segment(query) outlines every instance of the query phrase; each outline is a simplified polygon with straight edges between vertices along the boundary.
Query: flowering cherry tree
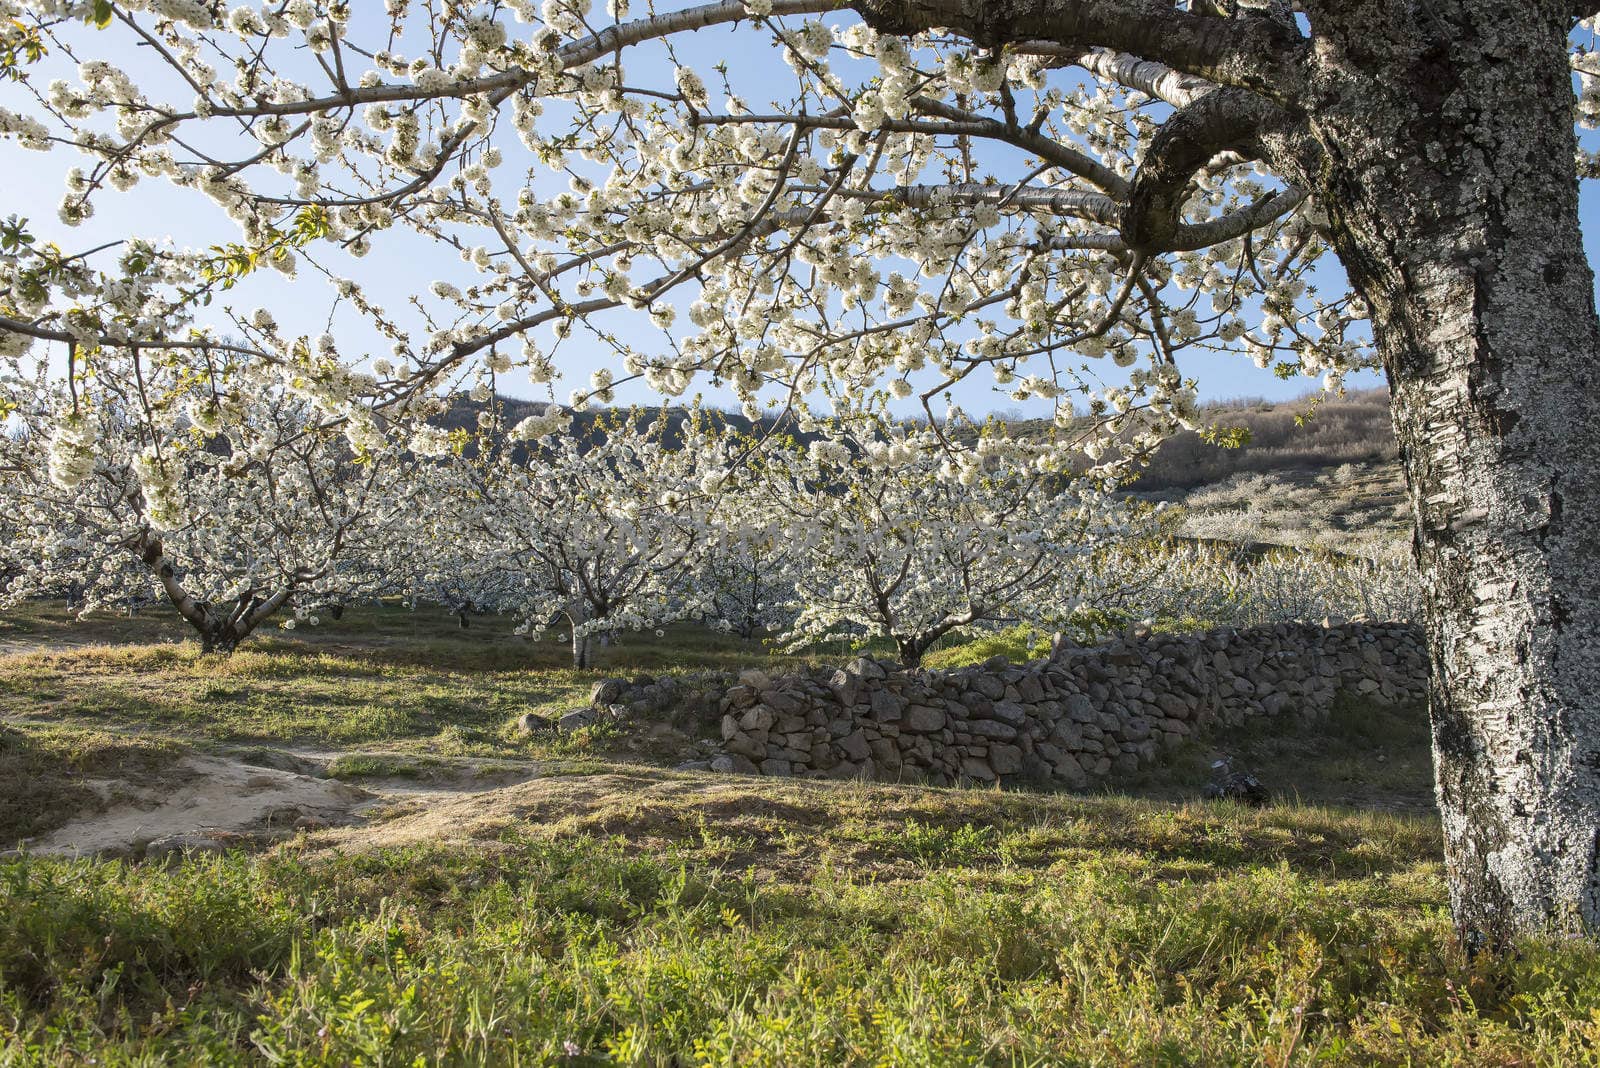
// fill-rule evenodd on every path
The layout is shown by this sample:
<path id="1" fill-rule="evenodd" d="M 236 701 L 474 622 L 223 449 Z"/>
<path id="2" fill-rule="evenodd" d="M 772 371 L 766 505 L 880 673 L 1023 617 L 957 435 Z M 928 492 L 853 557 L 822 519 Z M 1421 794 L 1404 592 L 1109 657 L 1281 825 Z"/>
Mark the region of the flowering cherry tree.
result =
<path id="1" fill-rule="evenodd" d="M 698 418 L 674 425 L 664 416 L 648 424 L 635 415 L 615 414 L 596 424 L 596 437 L 559 432 L 571 417 L 555 409 L 512 427 L 506 447 L 489 447 L 474 459 L 454 458 L 443 484 L 453 484 L 438 500 L 473 575 L 494 577 L 501 585 L 500 607 L 521 618 L 520 631 L 540 635 L 556 622 L 564 622 L 571 638 L 574 668 L 590 667 L 593 637 L 627 629 L 636 630 L 708 611 L 702 592 L 691 581 L 708 543 L 708 513 L 724 475 L 722 447 Z"/>
<path id="2" fill-rule="evenodd" d="M 793 624 L 795 615 L 795 555 L 783 539 L 780 527 L 762 522 L 758 511 L 743 509 L 744 498 L 736 493 L 719 508 L 700 572 L 694 580 L 708 603 L 708 622 L 748 640 L 775 636 Z"/>
<path id="3" fill-rule="evenodd" d="M 934 410 L 954 383 L 979 376 L 1058 415 L 1057 458 L 1081 447 L 1107 466 L 1194 419 L 1194 384 L 1180 369 L 1195 351 L 1222 350 L 1328 380 L 1379 361 L 1387 374 L 1412 497 L 1435 685 L 1432 706 L 1452 903 L 1462 929 L 1478 940 L 1600 925 L 1600 572 L 1593 567 L 1600 516 L 1600 389 L 1594 379 L 1600 326 L 1578 224 L 1578 178 L 1597 169 L 1574 127 L 1600 119 L 1600 78 L 1586 0 L 1370 0 L 728 0 L 637 12 L 614 0 L 602 17 L 585 1 L 373 5 L 289 0 L 263 8 L 198 0 L 2 0 L 0 131 L 28 147 L 80 152 L 58 215 L 79 224 L 116 193 L 153 180 L 212 199 L 239 227 L 193 250 L 128 239 L 109 249 L 59 250 L 19 219 L 0 226 L 0 359 L 53 359 L 91 390 L 101 367 L 152 346 L 194 363 L 209 341 L 191 334 L 205 301 L 260 268 L 321 277 L 395 349 L 364 378 L 337 344 L 313 345 L 251 312 L 234 313 L 238 355 L 273 366 L 363 439 L 362 396 L 397 405 L 476 359 L 553 380 L 563 337 L 583 328 L 615 353 L 575 385 L 581 401 L 634 379 L 672 396 L 703 380 L 727 385 L 752 409 L 825 390 L 858 408 L 896 395 Z M 460 253 L 472 280 L 442 278 L 401 310 L 363 286 L 351 258 L 410 236 Z M 781 87 L 692 64 L 690 34 L 738 24 L 792 72 Z M 655 346 L 624 340 L 612 310 L 665 332 Z M 1075 394 L 1092 418 L 1067 416 Z"/>
<path id="4" fill-rule="evenodd" d="M 767 459 L 768 474 L 751 491 L 764 517 L 795 558 L 793 608 L 797 616 L 783 636 L 791 646 L 805 645 L 844 630 L 892 639 L 902 662 L 915 667 L 932 644 L 946 634 L 1019 621 L 1050 625 L 1070 617 L 1075 607 L 1072 590 L 1078 559 L 1117 530 L 1114 510 L 1091 493 L 1056 486 L 996 463 L 993 471 L 941 478 L 940 468 L 951 463 L 933 431 L 899 427 L 873 439 L 835 433 Z M 974 456 L 991 456 L 988 438 L 980 438 Z"/>
<path id="5" fill-rule="evenodd" d="M 176 422 L 147 418 L 137 397 L 103 398 L 77 415 L 53 416 L 72 402 L 65 396 L 40 404 L 12 395 L 20 431 L 0 440 L 0 480 L 4 485 L 10 536 L 3 551 L 11 575 L 0 592 L 0 606 L 69 587 L 81 613 L 143 595 L 165 598 L 197 633 L 205 652 L 229 653 L 270 617 L 293 610 L 283 626 L 291 628 L 320 609 L 382 590 L 404 503 L 397 498 L 393 449 L 352 458 L 343 437 L 319 428 L 304 403 L 289 395 L 242 389 L 236 396 L 253 398 L 244 410 L 232 412 L 223 430 L 209 398 L 192 403 Z M 144 382 L 144 396 L 172 405 L 177 393 L 162 375 Z"/>

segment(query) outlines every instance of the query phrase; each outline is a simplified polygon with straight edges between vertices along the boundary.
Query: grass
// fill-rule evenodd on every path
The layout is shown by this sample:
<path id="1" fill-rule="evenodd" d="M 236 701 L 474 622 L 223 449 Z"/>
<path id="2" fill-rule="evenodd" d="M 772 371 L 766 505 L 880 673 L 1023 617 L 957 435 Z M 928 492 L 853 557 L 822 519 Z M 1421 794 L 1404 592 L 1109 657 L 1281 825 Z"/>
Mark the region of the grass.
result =
<path id="1" fill-rule="evenodd" d="M 189 744 L 297 766 L 309 745 L 329 750 L 331 773 L 366 782 L 543 763 L 541 776 L 506 787 L 401 798 L 366 825 L 304 834 L 266 850 L 141 863 L 20 857 L 0 861 L 0 1063 L 994 1065 L 1498 1065 L 1595 1063 L 1600 1036 L 1600 952 L 1591 942 L 1530 943 L 1508 958 L 1464 958 L 1449 929 L 1436 818 L 1406 797 L 1426 797 L 1426 725 L 1418 712 L 1345 703 L 1325 723 L 1252 725 L 1196 743 L 1130 795 L 1085 796 L 715 776 L 617 762 L 623 737 L 580 735 L 555 744 L 516 736 L 514 715 L 577 700 L 600 674 L 774 661 L 687 631 L 607 649 L 599 672 L 571 673 L 554 650 L 504 640 L 489 629 L 408 638 L 403 621 L 380 612 L 337 636 L 263 642 L 223 661 L 164 643 L 56 649 L 49 620 L 31 620 L 36 651 L 0 657 L 0 680 L 14 718 L 0 729 L 0 774 L 44 809 L 92 801 L 83 780 L 116 773 L 157 778 Z M 1284 800 L 1260 810 L 1191 800 L 1218 752 L 1250 767 Z"/>
<path id="2" fill-rule="evenodd" d="M 662 773 L 611 777 L 569 823 L 508 825 L 490 840 L 355 850 L 304 843 L 259 856 L 194 857 L 177 866 L 15 860 L 0 869 L 0 1059 L 358 1064 L 460 1063 L 639 1064 L 1565 1064 L 1589 1061 L 1600 1029 L 1600 960 L 1591 944 L 1531 945 L 1513 959 L 1467 961 L 1454 948 L 1445 914 L 1435 829 L 1429 820 L 1289 806 L 1259 811 L 1130 800 L 794 782 L 723 783 Z"/>
<path id="3" fill-rule="evenodd" d="M 624 634 L 615 644 L 598 649 L 598 668 L 579 672 L 567 666 L 567 649 L 558 643 L 517 641 L 504 621 L 482 620 L 465 633 L 441 613 L 415 615 L 393 607 L 351 609 L 337 625 L 324 622 L 313 637 L 270 635 L 250 642 L 229 658 L 202 656 L 191 642 L 68 645 L 74 631 L 59 611 L 32 606 L 13 629 L 28 636 L 30 650 L 0 657 L 0 690 L 8 694 L 9 715 L 104 729 L 133 727 L 166 735 L 230 743 L 274 743 L 321 747 L 350 747 L 382 743 L 388 748 L 457 756 L 537 756 L 553 746 L 566 752 L 557 739 L 525 739 L 515 730 L 515 719 L 526 711 L 553 717 L 587 702 L 592 683 L 610 675 L 797 663 L 797 658 L 771 656 L 736 639 L 687 627 L 674 628 L 663 640 Z M 129 622 L 101 618 L 86 623 L 90 638 Z M 153 610 L 135 624 L 154 632 L 172 622 Z"/>

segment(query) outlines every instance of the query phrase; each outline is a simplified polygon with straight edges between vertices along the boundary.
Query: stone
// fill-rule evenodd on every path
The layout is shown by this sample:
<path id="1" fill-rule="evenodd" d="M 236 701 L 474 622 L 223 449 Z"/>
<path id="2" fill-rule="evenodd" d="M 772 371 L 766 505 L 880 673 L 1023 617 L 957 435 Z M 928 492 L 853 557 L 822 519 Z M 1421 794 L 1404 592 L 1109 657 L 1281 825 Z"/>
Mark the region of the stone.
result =
<path id="1" fill-rule="evenodd" d="M 1003 699 L 1005 694 L 1005 683 L 1000 679 L 990 674 L 978 674 L 973 677 L 973 689 L 992 701 L 998 701 Z"/>
<path id="2" fill-rule="evenodd" d="M 758 704 L 748 709 L 740 718 L 740 726 L 747 731 L 767 731 L 772 728 L 776 720 L 774 713 L 765 706 Z"/>
<path id="3" fill-rule="evenodd" d="M 729 712 L 723 715 L 721 722 L 721 736 L 725 742 L 740 733 L 741 729 L 738 717 Z"/>
<path id="4" fill-rule="evenodd" d="M 974 718 L 989 718 L 992 713 L 993 703 L 990 699 L 979 693 L 973 692 L 965 695 L 961 702 L 966 708 L 970 716 Z"/>
<path id="5" fill-rule="evenodd" d="M 778 777 L 790 777 L 793 773 L 793 766 L 790 761 L 778 758 L 771 758 L 761 762 L 760 769 L 763 775 Z"/>
<path id="6" fill-rule="evenodd" d="M 1027 721 L 1027 710 L 1020 704 L 1009 701 L 999 701 L 994 703 L 990 714 L 992 719 L 1007 723 L 1013 726 L 1019 726 Z"/>
<path id="7" fill-rule="evenodd" d="M 729 753 L 740 755 L 755 760 L 762 760 L 767 757 L 766 746 L 765 742 L 758 741 L 747 734 L 741 732 L 725 742 L 725 747 Z"/>
<path id="8" fill-rule="evenodd" d="M 709 771 L 721 774 L 729 774 L 735 772 L 735 757 L 728 754 L 724 754 L 714 757 L 709 763 Z"/>
<path id="9" fill-rule="evenodd" d="M 967 778 L 983 782 L 993 782 L 996 778 L 995 773 L 986 761 L 972 757 L 967 757 L 962 760 L 960 767 L 960 773 Z"/>
<path id="10" fill-rule="evenodd" d="M 774 689 L 763 690 L 760 696 L 761 703 L 781 714 L 788 713 L 802 713 L 806 707 L 805 699 L 790 693 Z"/>
<path id="11" fill-rule="evenodd" d="M 759 693 L 771 689 L 773 682 L 767 673 L 758 669 L 748 669 L 739 673 L 738 680 L 739 684 Z"/>
<path id="12" fill-rule="evenodd" d="M 218 839 L 197 834 L 175 834 L 158 838 L 148 843 L 144 851 L 146 858 L 155 858 L 195 853 L 208 853 L 219 854 L 225 851 L 225 844 Z"/>
<path id="13" fill-rule="evenodd" d="M 596 710 L 589 707 L 572 710 L 562 715 L 558 722 L 559 730 L 563 732 L 570 732 L 594 724 L 599 718 Z"/>
<path id="14" fill-rule="evenodd" d="M 884 689 L 877 689 L 871 694 L 870 705 L 873 716 L 879 720 L 889 722 L 898 721 L 907 703 L 905 699 Z"/>
<path id="15" fill-rule="evenodd" d="M 591 690 L 589 702 L 593 705 L 608 705 L 618 702 L 628 687 L 627 681 L 620 678 L 609 678 L 597 681 Z"/>
<path id="16" fill-rule="evenodd" d="M 859 692 L 860 679 L 846 670 L 841 669 L 833 672 L 829 680 L 829 687 L 838 702 L 843 706 L 847 708 L 855 703 Z"/>
<path id="17" fill-rule="evenodd" d="M 1215 762 L 1212 766 L 1216 776 L 1206 789 L 1206 798 L 1213 800 L 1229 800 L 1255 807 L 1263 806 L 1270 801 L 1270 794 L 1257 778 L 1246 771 L 1234 769 L 1229 761 L 1225 759 Z"/>
<path id="18" fill-rule="evenodd" d="M 1018 773 L 1022 770 L 1023 762 L 1023 754 L 1020 748 L 1010 745 L 992 745 L 989 751 L 988 758 L 990 767 L 998 775 L 1009 775 Z"/>
<path id="19" fill-rule="evenodd" d="M 991 739 L 1008 740 L 1016 738 L 1018 733 L 1016 729 L 1010 725 L 991 720 L 972 720 L 967 727 L 968 731 L 973 735 Z"/>
<path id="20" fill-rule="evenodd" d="M 884 668 L 875 661 L 867 657 L 861 657 L 851 663 L 849 669 L 851 673 L 862 679 L 881 680 L 887 678 L 887 673 Z"/>
<path id="21" fill-rule="evenodd" d="M 1089 696 L 1082 694 L 1073 694 L 1068 697 L 1064 705 L 1065 714 L 1074 721 L 1080 723 L 1093 723 L 1097 718 L 1097 713 L 1094 703 Z"/>
<path id="22" fill-rule="evenodd" d="M 859 762 L 868 758 L 873 754 L 868 740 L 862 731 L 858 730 L 839 740 L 839 747 L 850 760 Z"/>
<path id="23" fill-rule="evenodd" d="M 528 735 L 556 729 L 556 723 L 544 716 L 528 711 L 517 718 L 516 725 L 519 734 Z"/>
<path id="24" fill-rule="evenodd" d="M 944 726 L 947 718 L 945 712 L 940 709 L 925 705 L 910 705 L 906 710 L 905 719 L 902 725 L 906 731 L 924 733 L 941 730 Z"/>
<path id="25" fill-rule="evenodd" d="M 673 770 L 682 772 L 705 771 L 709 771 L 713 770 L 713 762 L 704 760 L 689 760 L 675 765 Z M 729 760 L 729 765 L 731 770 L 731 760 Z"/>

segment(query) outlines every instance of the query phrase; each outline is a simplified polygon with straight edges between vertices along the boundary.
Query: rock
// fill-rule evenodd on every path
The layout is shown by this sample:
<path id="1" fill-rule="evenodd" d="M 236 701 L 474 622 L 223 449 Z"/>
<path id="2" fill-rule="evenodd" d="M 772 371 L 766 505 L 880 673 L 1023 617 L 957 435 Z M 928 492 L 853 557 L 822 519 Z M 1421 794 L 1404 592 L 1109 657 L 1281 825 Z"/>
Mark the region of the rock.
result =
<path id="1" fill-rule="evenodd" d="M 547 717 L 531 712 L 527 712 L 518 717 L 516 721 L 516 728 L 520 734 L 529 735 L 554 730 L 558 725 Z"/>
<path id="2" fill-rule="evenodd" d="M 730 740 L 741 732 L 739 718 L 730 713 L 723 715 L 721 722 L 721 736 L 724 741 Z"/>
<path id="3" fill-rule="evenodd" d="M 793 773 L 793 766 L 789 760 L 778 758 L 771 758 L 760 762 L 760 770 L 763 775 L 778 777 L 790 777 Z"/>
<path id="4" fill-rule="evenodd" d="M 887 678 L 887 673 L 883 667 L 869 657 L 861 657 L 850 664 L 849 669 L 851 673 L 862 679 L 881 680 Z"/>
<path id="5" fill-rule="evenodd" d="M 1012 745 L 992 745 L 989 750 L 988 761 L 991 768 L 998 775 L 1009 775 L 1018 773 L 1022 770 L 1023 762 L 1023 754 L 1021 749 Z"/>
<path id="6" fill-rule="evenodd" d="M 995 773 L 986 761 L 973 757 L 968 757 L 961 760 L 960 773 L 967 778 L 983 782 L 993 782 L 996 778 Z"/>
<path id="7" fill-rule="evenodd" d="M 1028 717 L 1027 709 L 1023 705 L 1010 701 L 999 701 L 994 703 L 990 714 L 991 718 L 1014 726 L 1019 726 L 1025 723 Z"/>
<path id="8" fill-rule="evenodd" d="M 729 774 L 735 771 L 734 756 L 727 754 L 723 754 L 713 758 L 709 763 L 709 771 L 721 774 Z"/>
<path id="9" fill-rule="evenodd" d="M 1256 807 L 1269 803 L 1270 795 L 1262 783 L 1247 771 L 1233 769 L 1229 760 L 1223 759 L 1214 763 L 1212 767 L 1216 775 L 1212 783 L 1207 786 L 1205 796 L 1213 800 L 1229 800 Z"/>
<path id="10" fill-rule="evenodd" d="M 804 698 L 793 693 L 775 689 L 770 689 L 761 692 L 761 703 L 771 708 L 779 714 L 803 714 L 807 704 Z"/>
<path id="11" fill-rule="evenodd" d="M 1005 684 L 1001 679 L 989 674 L 977 674 L 973 680 L 973 689 L 992 701 L 999 701 L 1003 699 L 1005 694 Z"/>
<path id="12" fill-rule="evenodd" d="M 1096 708 L 1091 698 L 1083 694 L 1073 694 L 1068 697 L 1064 706 L 1065 714 L 1078 723 L 1093 723 L 1098 718 Z"/>
<path id="13" fill-rule="evenodd" d="M 862 731 L 858 730 L 839 740 L 839 745 L 841 749 L 850 760 L 859 762 L 869 758 L 872 754 L 870 743 Z"/>
<path id="14" fill-rule="evenodd" d="M 765 706 L 758 704 L 748 709 L 740 718 L 740 725 L 745 731 L 762 732 L 770 730 L 776 722 L 776 717 L 772 711 Z"/>
<path id="15" fill-rule="evenodd" d="M 910 705 L 906 710 L 905 720 L 902 725 L 903 729 L 910 732 L 927 733 L 941 730 L 945 725 L 947 718 L 945 712 L 940 709 L 924 705 Z"/>
<path id="16" fill-rule="evenodd" d="M 591 690 L 590 701 L 591 705 L 608 705 L 618 702 L 628 687 L 627 681 L 620 678 L 610 678 L 598 681 Z"/>
<path id="17" fill-rule="evenodd" d="M 772 688 L 772 680 L 767 673 L 758 669 L 748 669 L 739 673 L 738 680 L 739 684 L 759 693 Z"/>
<path id="18" fill-rule="evenodd" d="M 708 771 L 713 770 L 713 761 L 699 760 L 688 760 L 674 766 L 673 770 L 678 771 Z M 729 770 L 731 770 L 731 760 L 729 760 Z"/>
<path id="19" fill-rule="evenodd" d="M 725 742 L 725 748 L 731 754 L 736 754 L 754 760 L 762 760 L 767 757 L 766 744 L 753 738 L 749 735 L 741 732 Z"/>
<path id="20" fill-rule="evenodd" d="M 225 851 L 224 843 L 215 838 L 194 834 L 174 834 L 155 839 L 145 847 L 145 857 L 152 858 L 197 853 L 208 853 L 219 854 Z"/>
<path id="21" fill-rule="evenodd" d="M 973 720 L 967 726 L 967 730 L 973 735 L 991 739 L 1008 740 L 1016 738 L 1018 731 L 1010 725 L 991 720 Z"/>
<path id="22" fill-rule="evenodd" d="M 873 716 L 881 722 L 894 722 L 899 720 L 907 703 L 905 699 L 884 689 L 877 689 L 872 693 L 870 705 Z"/>
<path id="23" fill-rule="evenodd" d="M 567 733 L 594 724 L 598 718 L 598 714 L 594 708 L 579 708 L 565 713 L 559 718 L 558 725 L 560 731 Z"/>
<path id="24" fill-rule="evenodd" d="M 856 702 L 859 691 L 860 678 L 842 669 L 834 671 L 829 681 L 829 687 L 838 702 L 847 709 Z"/>

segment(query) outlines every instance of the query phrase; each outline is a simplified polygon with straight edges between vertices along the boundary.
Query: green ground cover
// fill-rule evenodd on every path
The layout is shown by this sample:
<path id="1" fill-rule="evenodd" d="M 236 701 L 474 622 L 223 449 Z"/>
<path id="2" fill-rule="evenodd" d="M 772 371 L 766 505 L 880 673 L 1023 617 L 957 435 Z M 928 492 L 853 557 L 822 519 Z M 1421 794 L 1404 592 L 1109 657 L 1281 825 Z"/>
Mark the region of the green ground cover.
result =
<path id="1" fill-rule="evenodd" d="M 1529 944 L 1509 958 L 1467 960 L 1450 936 L 1436 819 L 1427 809 L 1426 726 L 1418 712 L 1349 705 L 1319 729 L 1256 726 L 1180 754 L 1169 768 L 1116 794 L 1086 795 L 754 779 L 673 772 L 618 754 L 617 738 L 581 736 L 556 753 L 514 731 L 515 715 L 573 701 L 599 674 L 768 662 L 759 649 L 685 630 L 607 648 L 598 674 L 562 668 L 559 647 L 530 647 L 484 627 L 451 633 L 441 617 L 412 635 L 386 611 L 312 638 L 274 637 L 223 661 L 143 633 L 91 648 L 60 648 L 64 624 L 26 619 L 33 650 L 0 656 L 0 830 L 20 837 L 50 809 L 89 803 L 82 780 L 111 773 L 155 774 L 192 749 L 322 747 L 342 778 L 448 780 L 451 767 L 541 766 L 541 775 L 500 789 L 414 798 L 357 827 L 303 833 L 267 849 L 144 861 L 0 859 L 0 1063 L 984 1065 L 1594 1064 L 1600 1032 L 1600 956 L 1589 943 Z M 1260 811 L 1194 800 L 1219 745 L 1257 771 L 1285 799 Z M 55 800 L 23 809 L 29 790 Z"/>

